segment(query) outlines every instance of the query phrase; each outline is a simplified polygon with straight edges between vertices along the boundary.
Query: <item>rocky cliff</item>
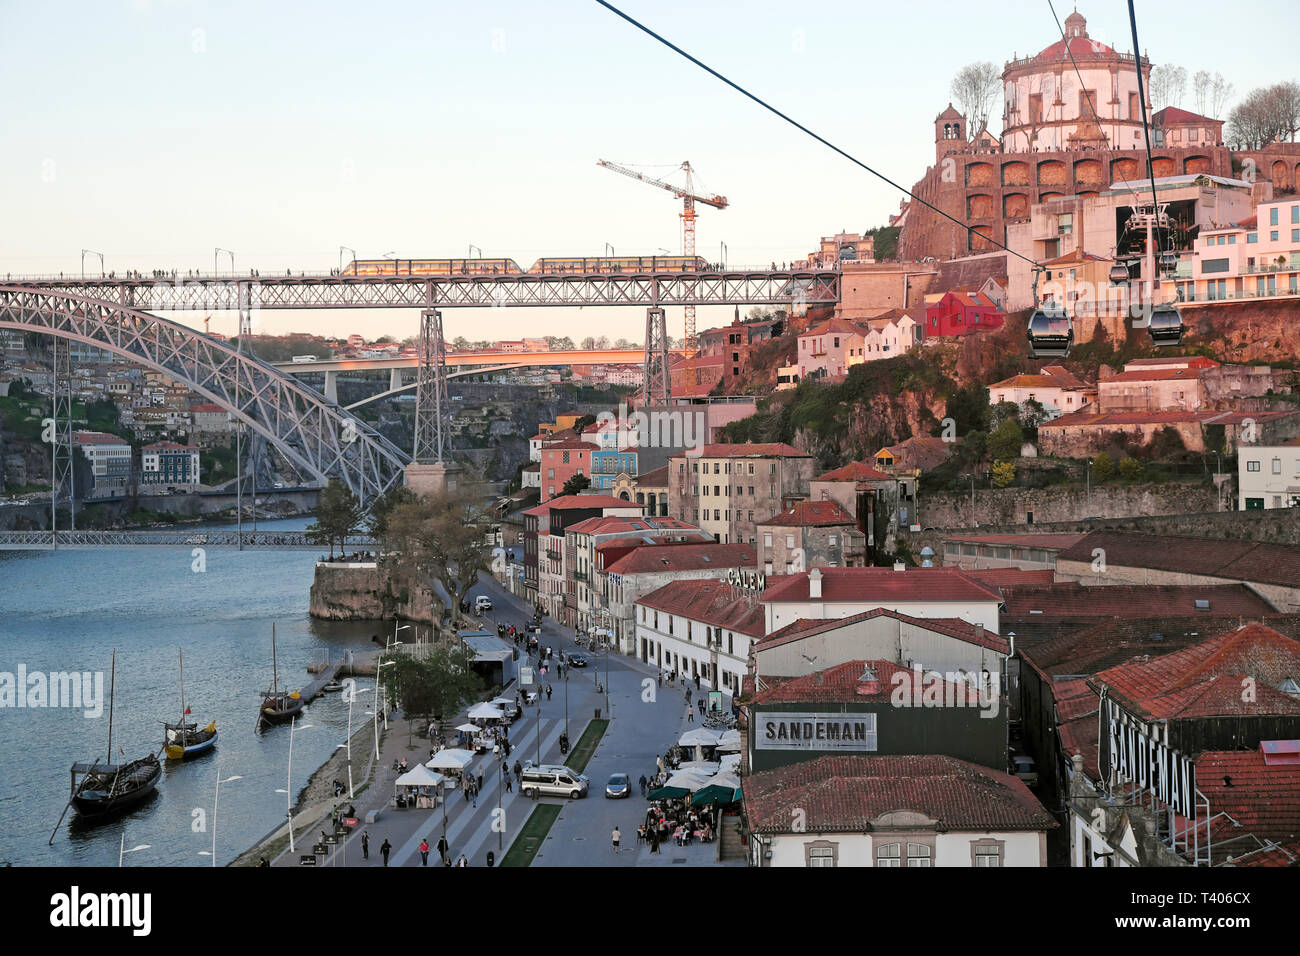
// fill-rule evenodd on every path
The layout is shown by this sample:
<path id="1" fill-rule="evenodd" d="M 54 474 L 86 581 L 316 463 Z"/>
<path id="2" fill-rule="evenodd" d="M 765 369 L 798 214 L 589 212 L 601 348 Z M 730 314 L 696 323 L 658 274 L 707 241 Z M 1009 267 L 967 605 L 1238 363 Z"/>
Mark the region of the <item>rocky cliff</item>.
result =
<path id="1" fill-rule="evenodd" d="M 398 619 L 433 625 L 441 618 L 441 606 L 429 588 L 394 573 L 388 567 L 371 564 L 347 564 L 326 562 L 317 564 L 310 592 L 309 612 L 311 616 L 329 620 L 381 620 Z"/>

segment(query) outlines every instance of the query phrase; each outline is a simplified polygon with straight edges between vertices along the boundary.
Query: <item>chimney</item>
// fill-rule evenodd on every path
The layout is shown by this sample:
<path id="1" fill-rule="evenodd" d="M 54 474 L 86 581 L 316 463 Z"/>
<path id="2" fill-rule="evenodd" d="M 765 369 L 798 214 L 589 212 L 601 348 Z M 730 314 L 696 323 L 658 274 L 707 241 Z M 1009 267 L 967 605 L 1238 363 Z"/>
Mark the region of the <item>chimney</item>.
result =
<path id="1" fill-rule="evenodd" d="M 893 570 L 897 572 L 905 571 L 906 567 L 905 563 L 901 561 L 896 561 L 893 566 Z"/>
<path id="2" fill-rule="evenodd" d="M 809 593 L 809 598 L 815 600 L 820 600 L 822 597 L 822 571 L 818 568 L 814 568 L 808 573 Z"/>
<path id="3" fill-rule="evenodd" d="M 977 641 L 982 641 L 985 636 L 985 629 L 983 623 L 976 623 L 974 626 L 974 636 Z"/>

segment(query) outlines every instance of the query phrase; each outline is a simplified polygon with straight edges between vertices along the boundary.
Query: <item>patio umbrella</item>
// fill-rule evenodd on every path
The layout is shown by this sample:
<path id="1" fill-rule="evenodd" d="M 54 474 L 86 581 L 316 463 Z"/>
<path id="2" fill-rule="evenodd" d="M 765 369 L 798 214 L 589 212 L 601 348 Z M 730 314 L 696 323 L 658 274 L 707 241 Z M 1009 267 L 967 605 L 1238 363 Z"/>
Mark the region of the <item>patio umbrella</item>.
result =
<path id="1" fill-rule="evenodd" d="M 712 777 L 700 788 L 696 790 L 691 804 L 696 805 L 716 802 L 725 803 L 735 802 L 739 797 L 741 784 L 739 778 L 732 772 L 719 772 Z"/>
<path id="2" fill-rule="evenodd" d="M 719 767 L 720 771 L 729 771 L 734 772 L 738 770 L 742 756 L 738 753 L 730 753 L 722 756 Z"/>
<path id="3" fill-rule="evenodd" d="M 504 719 L 504 713 L 500 708 L 488 703 L 480 703 L 469 709 L 467 716 L 472 720 L 477 719 Z"/>
<path id="4" fill-rule="evenodd" d="M 738 730 L 734 729 L 729 729 L 722 734 L 718 743 L 718 750 L 721 752 L 739 752 L 742 748 L 741 736 Z"/>
<path id="5" fill-rule="evenodd" d="M 477 734 L 482 729 L 477 725 L 470 723 L 465 723 L 454 728 L 458 731 L 464 733 Z"/>
<path id="6" fill-rule="evenodd" d="M 649 792 L 648 796 L 650 800 L 670 799 L 681 798 L 689 795 L 690 791 L 681 787 L 665 786 Z"/>
<path id="7" fill-rule="evenodd" d="M 684 733 L 679 739 L 678 744 L 683 747 L 706 747 L 718 745 L 723 734 L 706 728 L 695 728 Z"/>

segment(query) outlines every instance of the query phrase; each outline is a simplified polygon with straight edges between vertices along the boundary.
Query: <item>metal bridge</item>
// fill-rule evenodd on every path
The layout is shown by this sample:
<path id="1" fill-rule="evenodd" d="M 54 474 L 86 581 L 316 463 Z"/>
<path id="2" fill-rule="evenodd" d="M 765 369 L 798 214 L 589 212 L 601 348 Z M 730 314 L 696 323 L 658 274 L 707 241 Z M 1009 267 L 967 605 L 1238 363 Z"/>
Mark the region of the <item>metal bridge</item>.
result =
<path id="1" fill-rule="evenodd" d="M 325 399 L 321 394 L 272 367 L 191 328 L 119 304 L 41 287 L 0 286 L 0 328 L 43 333 L 96 346 L 167 375 L 222 407 L 274 444 L 294 465 L 323 484 L 333 476 L 344 482 L 362 501 L 369 502 L 400 481 L 411 457 L 373 430 L 370 425 Z"/>
<path id="2" fill-rule="evenodd" d="M 200 547 L 205 548 L 224 548 L 322 551 L 322 544 L 309 542 L 306 531 L 273 531 L 189 530 L 111 531 L 48 531 L 0 532 L 0 550 L 40 550 L 154 547 L 179 549 Z M 359 534 L 347 540 L 347 547 L 370 551 L 379 546 L 371 536 Z"/>
<path id="3" fill-rule="evenodd" d="M 839 301 L 840 273 L 832 268 L 750 270 L 709 270 L 674 272 L 494 274 L 482 275 L 387 275 L 381 276 L 311 275 L 259 276 L 213 275 L 163 278 L 125 277 L 79 279 L 55 277 L 8 280 L 11 285 L 111 301 L 130 309 L 148 311 L 373 308 L 450 308 L 596 306 L 664 307 L 692 305 L 831 304 Z"/>

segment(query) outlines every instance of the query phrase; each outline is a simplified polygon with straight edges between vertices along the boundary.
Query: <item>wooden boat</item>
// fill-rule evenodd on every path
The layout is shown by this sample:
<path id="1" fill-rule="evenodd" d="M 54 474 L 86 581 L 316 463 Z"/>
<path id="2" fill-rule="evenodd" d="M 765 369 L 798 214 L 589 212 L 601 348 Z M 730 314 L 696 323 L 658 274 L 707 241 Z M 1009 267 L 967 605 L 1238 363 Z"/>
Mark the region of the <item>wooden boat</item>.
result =
<path id="1" fill-rule="evenodd" d="M 216 745 L 217 733 L 214 721 L 200 731 L 196 722 L 188 722 L 184 719 L 192 712 L 185 706 L 183 676 L 183 651 L 180 658 L 181 719 L 175 723 L 164 723 L 165 734 L 164 751 L 168 759 L 181 760 L 208 752 Z"/>
<path id="2" fill-rule="evenodd" d="M 112 661 L 110 687 L 110 714 L 108 736 L 108 755 L 106 763 L 73 763 L 71 770 L 71 794 L 69 803 L 81 816 L 91 818 L 106 818 L 136 806 L 154 794 L 161 775 L 161 764 L 156 753 L 122 764 L 112 764 L 113 707 L 115 696 L 115 651 Z"/>
<path id="3" fill-rule="evenodd" d="M 272 638 L 273 648 L 273 681 L 269 690 L 264 693 L 259 715 L 259 723 L 279 724 L 290 721 L 300 713 L 305 705 L 305 701 L 297 690 L 290 692 L 280 688 L 278 682 L 278 659 L 276 650 L 275 626 L 273 622 Z"/>

